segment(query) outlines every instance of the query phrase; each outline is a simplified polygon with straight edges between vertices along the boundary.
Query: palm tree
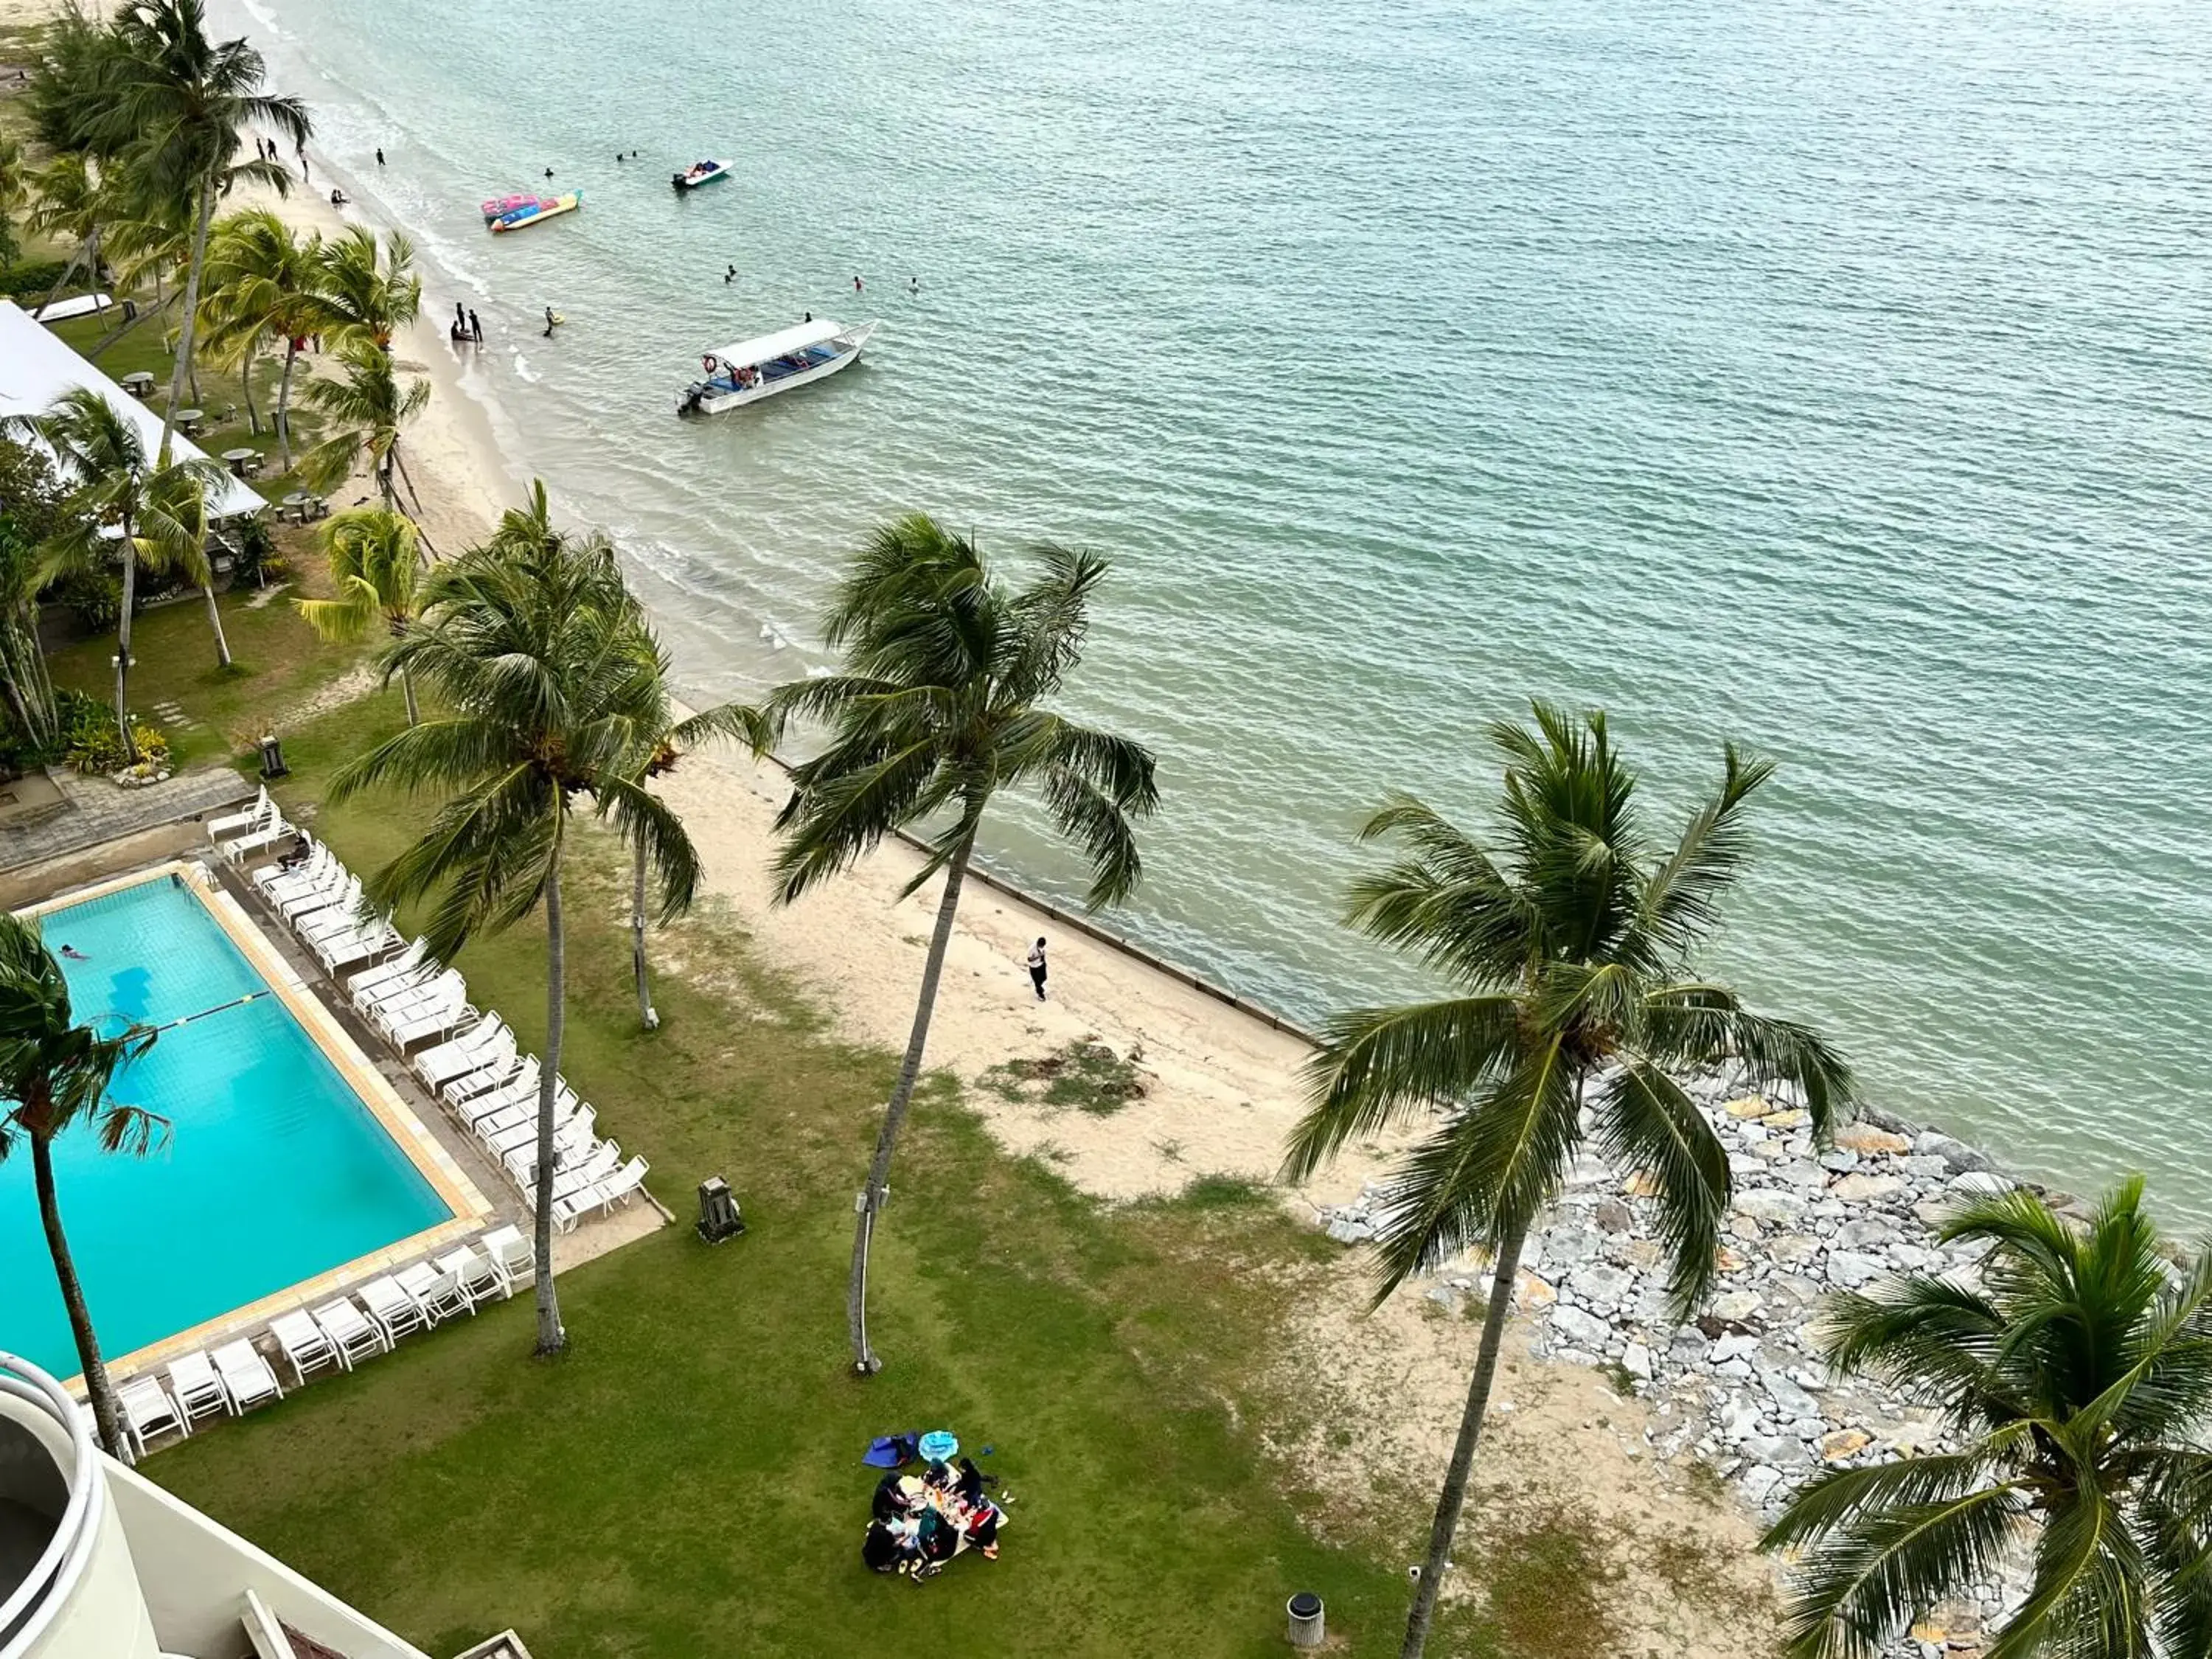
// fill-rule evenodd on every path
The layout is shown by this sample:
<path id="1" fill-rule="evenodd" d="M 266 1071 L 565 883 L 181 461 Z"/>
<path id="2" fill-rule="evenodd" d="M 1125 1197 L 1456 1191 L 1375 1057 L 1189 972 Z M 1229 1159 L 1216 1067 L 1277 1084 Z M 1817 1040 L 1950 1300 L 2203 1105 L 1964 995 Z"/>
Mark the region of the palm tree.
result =
<path id="1" fill-rule="evenodd" d="M 1053 546 L 1041 550 L 1036 580 L 1011 591 L 989 573 L 973 544 L 917 513 L 877 530 L 836 591 L 823 627 L 827 643 L 845 652 L 848 672 L 779 686 L 750 720 L 756 748 L 765 754 L 793 716 L 824 722 L 830 730 L 829 748 L 793 769 L 794 793 L 776 822 L 785 838 L 775 862 L 779 902 L 789 903 L 908 824 L 934 823 L 928 860 L 904 890 L 910 895 L 941 871 L 945 878 L 907 1049 L 881 1127 L 857 1215 L 847 1308 L 855 1371 L 866 1376 L 881 1368 L 866 1333 L 866 1284 L 870 1248 L 895 1149 L 915 1090 L 955 914 L 984 811 L 1002 787 L 1034 784 L 1060 832 L 1078 845 L 1091 867 L 1090 907 L 1118 902 L 1137 884 L 1142 869 L 1132 824 L 1157 806 L 1152 755 L 1135 741 L 1080 724 L 1046 707 L 1079 663 L 1091 595 L 1108 568 L 1097 556 Z"/>
<path id="2" fill-rule="evenodd" d="M 411 241 L 398 231 L 387 233 L 380 243 L 374 232 L 355 225 L 323 246 L 317 296 L 322 303 L 316 330 L 337 341 L 358 339 L 388 349 L 398 331 L 414 321 L 419 313 L 422 289 L 421 276 L 413 270 Z"/>
<path id="3" fill-rule="evenodd" d="M 102 267 L 101 239 L 106 225 L 123 216 L 96 159 L 85 152 L 70 151 L 55 155 L 29 174 L 33 203 L 25 219 L 26 227 L 36 234 L 65 237 L 71 244 L 71 256 L 41 305 L 50 304 L 81 266 L 96 289 L 100 284 Z"/>
<path id="4" fill-rule="evenodd" d="M 218 222 L 211 235 L 208 274 L 210 291 L 204 310 L 210 325 L 210 346 L 218 352 L 236 354 L 246 374 L 247 408 L 252 414 L 251 367 L 252 356 L 264 340 L 283 340 L 284 355 L 273 424 L 279 443 L 282 468 L 289 472 L 293 465 L 289 415 L 299 338 L 322 331 L 328 313 L 321 292 L 325 248 L 319 235 L 298 236 L 272 210 L 259 208 L 239 210 Z"/>
<path id="5" fill-rule="evenodd" d="M 28 177 L 21 143 L 10 135 L 0 133 L 0 267 L 14 263 L 21 248 L 15 232 L 15 213 L 26 201 Z"/>
<path id="6" fill-rule="evenodd" d="M 11 418 L 10 427 L 35 434 L 49 447 L 70 487 L 64 531 L 46 549 L 51 569 L 103 568 L 112 550 L 121 552 L 122 580 L 115 664 L 116 714 L 126 761 L 138 758 L 127 707 L 131 635 L 138 567 L 179 570 L 202 583 L 222 665 L 230 659 L 206 573 L 207 499 L 225 480 L 222 468 L 204 458 L 162 465 L 148 462 L 139 429 L 104 397 L 88 387 L 67 392 L 40 416 Z"/>
<path id="7" fill-rule="evenodd" d="M 20 730 L 35 745 L 44 749 L 59 735 L 59 720 L 51 678 L 39 634 L 39 595 L 51 578 L 45 546 L 68 520 L 64 489 L 45 450 L 0 431 L 0 498 L 7 506 L 0 514 L 0 690 Z"/>
<path id="8" fill-rule="evenodd" d="M 1825 1358 L 1838 1373 L 1861 1373 L 1947 1415 L 1961 1449 L 1826 1472 L 1798 1493 L 1762 1545 L 1805 1551 L 1788 1626 L 1792 1659 L 1871 1659 L 1924 1609 L 1991 1577 L 2002 1557 L 2033 1540 L 2028 1595 L 1984 1650 L 1989 1659 L 2046 1654 L 2201 1659 L 2212 1652 L 2212 1249 L 2179 1274 L 2167 1267 L 2136 1176 L 2108 1194 L 2082 1231 L 2026 1190 L 1972 1200 L 1941 1228 L 1942 1239 L 1986 1247 L 1972 1274 L 1903 1274 L 1867 1293 L 1830 1297 L 1819 1336 Z"/>
<path id="9" fill-rule="evenodd" d="M 111 26 L 119 65 L 88 124 L 94 135 L 118 147 L 136 192 L 148 203 L 186 208 L 191 228 L 177 352 L 157 455 L 157 465 L 167 465 L 177 408 L 193 354 L 200 287 L 216 203 L 242 182 L 258 182 L 284 195 L 290 179 L 284 167 L 256 155 L 252 161 L 236 159 L 250 130 L 268 130 L 301 146 L 312 132 L 307 110 L 297 98 L 263 92 L 264 64 L 258 52 L 242 39 L 213 43 L 207 37 L 202 0 L 136 0 Z"/>
<path id="10" fill-rule="evenodd" d="M 1734 992 L 1689 971 L 1748 852 L 1741 811 L 1772 769 L 1726 747 L 1722 785 L 1661 858 L 1644 836 L 1634 775 L 1613 751 L 1602 714 L 1576 717 L 1539 702 L 1533 727 L 1500 722 L 1490 734 L 1505 769 L 1494 853 L 1413 799 L 1400 798 L 1367 821 L 1362 839 L 1395 838 L 1405 855 L 1353 884 L 1347 923 L 1457 982 L 1453 995 L 1405 1006 L 1353 1010 L 1331 1018 L 1310 1073 L 1314 1103 L 1293 1133 L 1285 1174 L 1303 1181 L 1349 1142 L 1444 1107 L 1442 1121 L 1403 1161 L 1379 1227 L 1378 1305 L 1410 1274 L 1479 1243 L 1490 1248 L 1492 1279 L 1477 1360 L 1401 1650 L 1407 1659 L 1421 1654 L 1466 1492 L 1527 1231 L 1560 1183 L 1584 1136 L 1581 1113 L 1588 1097 L 1602 1150 L 1650 1177 L 1677 1309 L 1686 1313 L 1708 1290 L 1730 1186 L 1724 1149 L 1679 1079 L 1734 1065 L 1754 1085 L 1785 1083 L 1802 1090 L 1818 1133 L 1853 1089 L 1847 1067 L 1808 1029 L 1747 1012 Z"/>
<path id="11" fill-rule="evenodd" d="M 105 1151 L 143 1155 L 167 1136 L 167 1121 L 141 1109 L 118 1103 L 108 1094 L 117 1069 L 151 1048 L 157 1033 L 135 1024 L 118 1036 L 104 1036 L 73 1018 L 70 990 L 60 966 L 43 945 L 36 923 L 0 913 L 0 1159 L 28 1143 L 41 1220 L 100 1439 L 112 1455 L 125 1454 L 122 1423 L 64 1228 L 54 1179 L 52 1148 L 56 1139 L 79 1122 L 92 1127 Z"/>
<path id="12" fill-rule="evenodd" d="M 646 842 L 671 912 L 690 903 L 698 877 L 696 857 L 677 817 L 629 778 L 639 751 L 659 730 L 661 664 L 605 538 L 574 540 L 552 528 L 541 483 L 527 508 L 509 510 L 490 543 L 433 568 L 423 580 L 420 622 L 382 651 L 386 678 L 410 672 L 434 689 L 446 714 L 406 729 L 342 769 L 332 781 L 334 800 L 382 783 L 450 792 L 427 833 L 376 874 L 370 889 L 380 905 L 436 895 L 422 937 L 438 959 L 449 959 L 474 933 L 503 929 L 544 905 L 547 933 L 547 1034 L 542 1058 L 537 1158 L 537 1352 L 557 1353 L 565 1341 L 551 1273 L 555 1111 L 563 1031 L 566 957 L 561 875 L 574 799 L 583 796 L 629 840 Z"/>
<path id="13" fill-rule="evenodd" d="M 404 638 L 419 613 L 422 559 L 416 527 L 402 514 L 370 507 L 338 513 L 325 522 L 319 532 L 337 591 L 336 599 L 296 599 L 298 611 L 320 636 L 334 643 L 360 640 L 381 621 L 392 639 Z M 403 664 L 398 671 L 410 727 L 419 724 L 419 711 L 410 671 Z"/>
<path id="14" fill-rule="evenodd" d="M 337 352 L 344 373 L 341 380 L 314 379 L 305 387 L 302 398 L 336 426 L 333 434 L 300 459 L 299 471 L 313 488 L 327 490 L 337 487 L 365 461 L 374 479 L 386 512 L 397 512 L 396 483 L 405 482 L 411 499 L 415 492 L 400 452 L 401 428 L 428 404 L 430 384 L 421 379 L 402 386 L 390 349 L 358 338 L 339 347 Z"/>

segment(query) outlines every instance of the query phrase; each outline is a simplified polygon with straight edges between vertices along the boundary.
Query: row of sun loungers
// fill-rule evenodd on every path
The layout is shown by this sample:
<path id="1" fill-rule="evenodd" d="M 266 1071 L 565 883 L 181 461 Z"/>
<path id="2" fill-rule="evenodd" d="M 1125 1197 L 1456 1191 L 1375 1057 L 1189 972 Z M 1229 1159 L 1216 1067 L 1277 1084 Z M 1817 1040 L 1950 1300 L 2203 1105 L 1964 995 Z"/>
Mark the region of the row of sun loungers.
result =
<path id="1" fill-rule="evenodd" d="M 524 1195 L 535 1203 L 538 1182 L 537 1107 L 542 1076 L 536 1057 L 523 1054 L 504 1021 L 474 1007 L 459 970 L 439 968 L 419 940 L 409 944 L 382 918 L 365 917 L 362 884 L 325 846 L 303 836 L 308 855 L 291 866 L 270 866 L 252 876 L 259 892 L 333 974 L 352 966 L 343 985 L 357 1013 L 402 1055 L 422 1082 L 481 1142 Z M 565 1232 L 594 1213 L 605 1214 L 635 1197 L 649 1170 L 643 1158 L 624 1158 L 617 1143 L 597 1137 L 596 1114 L 562 1083 L 558 1085 L 553 1200 L 555 1225 Z"/>
<path id="2" fill-rule="evenodd" d="M 320 1370 L 351 1370 L 357 1362 L 392 1350 L 403 1336 L 476 1309 L 491 1297 L 509 1296 L 531 1279 L 536 1264 L 532 1245 L 518 1228 L 507 1224 L 436 1257 L 369 1281 L 349 1297 L 276 1316 L 266 1334 L 296 1387 Z M 127 1435 L 139 1456 L 163 1433 L 189 1436 L 201 1419 L 242 1413 L 283 1395 L 278 1370 L 249 1338 L 240 1338 L 207 1352 L 186 1354 L 166 1365 L 163 1376 L 149 1372 L 121 1382 L 116 1390 Z"/>

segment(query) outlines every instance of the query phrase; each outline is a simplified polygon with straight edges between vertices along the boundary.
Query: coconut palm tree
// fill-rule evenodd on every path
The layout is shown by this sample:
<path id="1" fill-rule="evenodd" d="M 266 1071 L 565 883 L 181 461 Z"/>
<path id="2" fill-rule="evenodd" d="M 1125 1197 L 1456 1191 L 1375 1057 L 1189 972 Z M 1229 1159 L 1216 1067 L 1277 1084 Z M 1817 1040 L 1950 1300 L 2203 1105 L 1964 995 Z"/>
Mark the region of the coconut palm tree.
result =
<path id="1" fill-rule="evenodd" d="M 86 152 L 68 151 L 55 155 L 28 174 L 33 200 L 24 224 L 35 234 L 67 239 L 71 247 L 70 258 L 40 305 L 50 304 L 80 268 L 96 288 L 102 282 L 102 234 L 106 225 L 124 216 L 96 159 Z"/>
<path id="2" fill-rule="evenodd" d="M 1987 1659 L 2022 1659 L 2038 1654 L 2203 1659 L 2212 1648 L 2212 1249 L 2182 1273 L 2169 1269 L 2136 1176 L 2109 1193 L 2082 1230 L 2024 1189 L 1970 1200 L 1941 1227 L 1942 1239 L 1983 1247 L 1972 1273 L 1903 1274 L 1867 1292 L 1831 1297 L 1819 1333 L 1824 1357 L 1838 1372 L 1864 1375 L 1947 1416 L 1960 1449 L 1826 1472 L 1800 1492 L 1762 1543 L 1803 1552 L 1787 1629 L 1793 1659 L 1872 1659 L 1923 1611 L 1990 1578 L 2006 1555 L 2026 1554 L 2030 1592 L 1989 1641 Z"/>
<path id="3" fill-rule="evenodd" d="M 419 614 L 423 562 L 416 527 L 403 514 L 368 507 L 338 513 L 327 520 L 318 532 L 338 592 L 335 599 L 296 599 L 298 611 L 320 636 L 333 642 L 357 641 L 381 622 L 392 639 L 404 638 Z M 410 727 L 420 723 L 419 709 L 410 672 L 404 664 L 398 671 Z"/>
<path id="4" fill-rule="evenodd" d="M 0 133 L 0 267 L 15 262 L 21 247 L 15 234 L 15 216 L 26 203 L 28 191 L 28 173 L 21 143 L 10 135 Z"/>
<path id="5" fill-rule="evenodd" d="M 1604 1152 L 1650 1177 L 1676 1307 L 1686 1313 L 1708 1290 L 1730 1187 L 1725 1152 L 1680 1079 L 1733 1066 L 1753 1085 L 1794 1085 L 1820 1133 L 1853 1087 L 1849 1070 L 1807 1028 L 1749 1012 L 1730 989 L 1692 972 L 1692 955 L 1719 924 L 1718 902 L 1737 878 L 1748 849 L 1741 814 L 1771 767 L 1725 748 L 1722 786 L 1664 850 L 1647 840 L 1632 773 L 1613 750 L 1602 714 L 1577 717 L 1539 702 L 1533 727 L 1500 722 L 1490 734 L 1504 770 L 1493 851 L 1415 799 L 1401 797 L 1368 820 L 1362 838 L 1395 840 L 1403 856 L 1353 884 L 1347 923 L 1455 982 L 1443 999 L 1347 1012 L 1328 1020 L 1310 1075 L 1314 1103 L 1292 1134 L 1285 1173 L 1303 1181 L 1350 1142 L 1444 1109 L 1434 1128 L 1402 1162 L 1378 1227 L 1378 1304 L 1410 1274 L 1477 1244 L 1490 1249 L 1492 1279 L 1477 1359 L 1401 1650 L 1409 1659 L 1422 1653 L 1466 1492 L 1528 1229 L 1558 1188 L 1584 1136 L 1581 1111 L 1589 1104 Z"/>
<path id="6" fill-rule="evenodd" d="M 343 379 L 314 379 L 303 389 L 302 398 L 335 428 L 331 435 L 299 459 L 299 473 L 313 489 L 334 489 L 364 463 L 374 478 L 385 511 L 397 512 L 397 485 L 404 482 L 411 501 L 416 496 L 400 449 L 402 429 L 428 404 L 431 386 L 424 379 L 402 384 L 390 349 L 359 338 L 337 348 Z"/>
<path id="7" fill-rule="evenodd" d="M 51 578 L 45 548 L 68 519 L 64 490 L 44 450 L 0 432 L 0 690 L 20 731 L 35 745 L 44 749 L 60 735 L 53 690 L 39 632 L 38 596 Z"/>
<path id="8" fill-rule="evenodd" d="M 208 39 L 202 0 L 138 0 L 118 14 L 111 27 L 118 64 L 86 124 L 93 135 L 115 147 L 137 195 L 149 204 L 184 209 L 191 228 L 177 350 L 155 464 L 167 465 L 175 414 L 193 355 L 202 278 L 216 204 L 241 183 L 264 183 L 282 196 L 289 189 L 289 175 L 283 165 L 261 158 L 238 160 L 249 132 L 266 130 L 301 147 L 311 133 L 306 106 L 296 98 L 262 91 L 265 67 L 258 52 L 242 39 L 215 43 Z"/>
<path id="9" fill-rule="evenodd" d="M 300 338 L 323 331 L 329 314 L 321 290 L 325 247 L 319 234 L 297 235 L 270 210 L 257 208 L 240 210 L 218 221 L 211 235 L 204 313 L 212 351 L 237 358 L 246 378 L 246 404 L 252 415 L 251 369 L 252 357 L 264 341 L 283 341 L 283 361 L 273 421 L 283 471 L 293 468 L 289 422 L 290 397 Z"/>
<path id="10" fill-rule="evenodd" d="M 97 15 L 88 14 L 74 0 L 66 0 L 59 13 L 46 23 L 40 45 L 40 57 L 29 76 L 24 96 L 33 132 L 46 149 L 56 153 L 108 155 L 116 146 L 99 121 L 120 65 L 115 35 Z"/>
<path id="11" fill-rule="evenodd" d="M 910 895 L 941 872 L 945 878 L 907 1048 L 881 1126 L 857 1214 L 847 1303 L 854 1370 L 866 1376 L 881 1368 L 866 1331 L 866 1284 L 871 1243 L 899 1136 L 913 1098 L 960 895 L 985 811 L 1002 787 L 1030 784 L 1091 868 L 1087 902 L 1095 908 L 1125 898 L 1142 872 L 1133 824 L 1157 806 L 1152 755 L 1135 741 L 1079 723 L 1047 706 L 1079 661 L 1091 594 L 1108 568 L 1097 556 L 1052 546 L 1040 550 L 1036 580 L 1011 590 L 988 569 L 972 542 L 918 513 L 879 528 L 868 541 L 836 590 L 823 628 L 827 643 L 845 652 L 847 672 L 781 685 L 750 719 L 756 748 L 766 753 L 793 717 L 826 723 L 830 746 L 793 769 L 794 792 L 777 822 L 784 839 L 775 862 L 779 901 L 788 904 L 906 825 L 932 824 L 929 858 L 903 890 Z"/>
<path id="12" fill-rule="evenodd" d="M 412 244 L 401 232 L 388 232 L 381 240 L 366 227 L 354 226 L 324 244 L 316 295 L 322 303 L 316 329 L 337 342 L 359 339 L 388 349 L 398 330 L 413 322 L 420 313 L 422 279 L 414 269 Z"/>
<path id="13" fill-rule="evenodd" d="M 118 1035 L 104 1035 L 74 1018 L 68 982 L 33 921 L 0 912 L 0 1160 L 27 1144 L 41 1221 L 100 1439 L 112 1455 L 125 1455 L 122 1419 L 102 1362 L 99 1342 L 64 1228 L 54 1176 L 52 1143 L 80 1123 L 95 1133 L 105 1152 L 143 1155 L 167 1137 L 167 1120 L 110 1098 L 115 1072 L 153 1046 L 155 1031 L 135 1024 Z"/>
<path id="14" fill-rule="evenodd" d="M 562 875 L 572 814 L 580 797 L 630 841 L 645 841 L 671 911 L 690 903 L 698 877 L 696 857 L 677 817 L 630 779 L 637 755 L 659 731 L 660 665 L 605 538 L 570 538 L 552 527 L 541 484 L 527 508 L 509 510 L 490 543 L 435 566 L 422 580 L 419 623 L 382 650 L 386 679 L 409 672 L 432 688 L 444 714 L 404 731 L 343 768 L 332 781 L 335 800 L 383 783 L 447 793 L 428 831 L 377 873 L 369 887 L 379 905 L 434 896 L 422 936 L 433 954 L 447 960 L 474 934 L 507 927 L 543 906 L 547 932 L 547 1029 L 542 1059 L 537 1158 L 537 1352 L 550 1355 L 565 1343 L 551 1273 L 555 1110 L 563 1033 L 565 955 Z"/>
<path id="15" fill-rule="evenodd" d="M 205 556 L 209 497 L 225 483 L 223 469 L 204 458 L 161 465 L 148 460 L 138 428 L 105 398 L 88 387 L 67 392 L 40 416 L 11 418 L 11 428 L 33 434 L 51 449 L 70 488 L 64 530 L 46 548 L 51 570 L 103 568 L 111 552 L 121 555 L 122 580 L 115 664 L 116 712 L 126 761 L 138 758 L 126 703 L 137 569 L 176 570 L 201 583 L 222 664 L 230 659 L 207 574 Z"/>

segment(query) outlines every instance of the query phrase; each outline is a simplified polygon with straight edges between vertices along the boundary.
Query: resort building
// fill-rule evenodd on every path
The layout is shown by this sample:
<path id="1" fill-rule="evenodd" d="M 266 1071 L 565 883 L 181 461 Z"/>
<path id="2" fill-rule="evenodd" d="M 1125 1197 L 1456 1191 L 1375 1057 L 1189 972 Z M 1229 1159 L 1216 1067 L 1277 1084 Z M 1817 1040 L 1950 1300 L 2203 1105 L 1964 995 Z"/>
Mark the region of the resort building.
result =
<path id="1" fill-rule="evenodd" d="M 0 1659 L 433 1659 L 354 1608 L 97 1449 L 81 1411 L 52 1376 L 28 1362 L 0 1352 Z M 511 1632 L 472 1648 L 464 1659 L 528 1659 Z"/>

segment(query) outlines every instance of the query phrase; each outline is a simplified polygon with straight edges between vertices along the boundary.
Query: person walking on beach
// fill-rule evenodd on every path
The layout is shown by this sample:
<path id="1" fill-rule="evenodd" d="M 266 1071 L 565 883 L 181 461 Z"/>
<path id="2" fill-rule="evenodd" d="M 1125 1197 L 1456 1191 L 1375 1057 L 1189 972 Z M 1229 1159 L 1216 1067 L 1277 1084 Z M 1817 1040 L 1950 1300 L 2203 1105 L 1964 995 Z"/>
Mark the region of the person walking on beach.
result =
<path id="1" fill-rule="evenodd" d="M 483 333 L 477 313 L 471 308 L 467 311 L 467 317 L 471 338 L 474 343 L 480 344 L 483 343 Z"/>
<path id="2" fill-rule="evenodd" d="M 1047 1000 L 1046 988 L 1048 971 L 1045 939 L 1040 936 L 1027 955 L 1027 966 L 1037 1000 L 1042 1002 Z"/>
<path id="3" fill-rule="evenodd" d="M 375 155 L 377 164 L 380 167 L 386 165 L 386 159 L 384 150 L 380 147 L 375 149 Z"/>

